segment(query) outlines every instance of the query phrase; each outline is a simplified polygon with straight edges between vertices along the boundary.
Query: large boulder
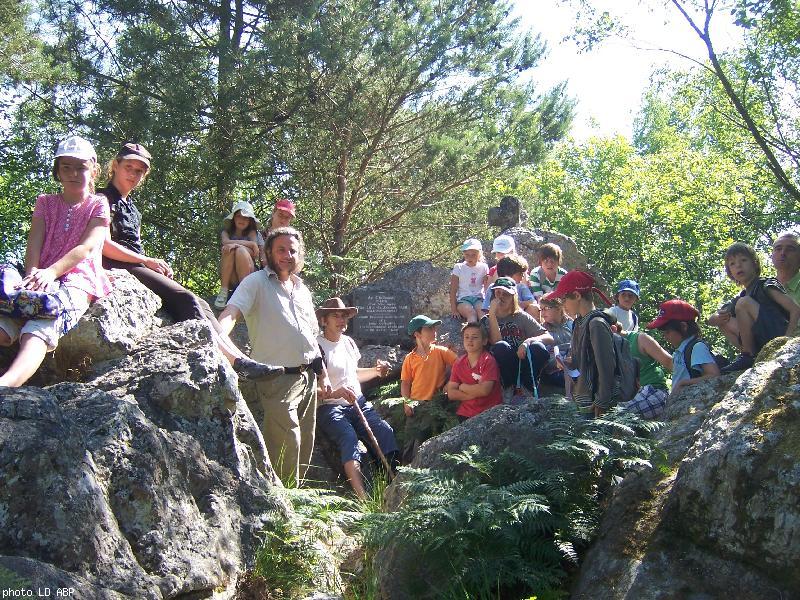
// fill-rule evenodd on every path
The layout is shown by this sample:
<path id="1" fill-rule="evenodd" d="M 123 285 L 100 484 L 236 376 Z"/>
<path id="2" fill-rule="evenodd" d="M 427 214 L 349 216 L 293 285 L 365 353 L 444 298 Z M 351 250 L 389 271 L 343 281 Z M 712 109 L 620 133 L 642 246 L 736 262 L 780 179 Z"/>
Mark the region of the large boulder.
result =
<path id="1" fill-rule="evenodd" d="M 150 332 L 147 343 L 120 359 L 105 362 L 89 383 L 61 383 L 45 389 L 30 387 L 0 390 L 0 556 L 0 564 L 28 579 L 45 580 L 56 572 L 62 582 L 74 581 L 74 588 L 88 590 L 84 598 L 168 598 L 205 594 L 234 585 L 239 572 L 251 564 L 262 533 L 272 520 L 286 517 L 291 509 L 273 492 L 278 483 L 267 457 L 261 435 L 237 388 L 235 374 L 211 343 L 211 330 L 205 322 L 191 321 Z"/>
<path id="2" fill-rule="evenodd" d="M 571 597 L 578 599 L 738 598 L 743 600 L 769 598 L 799 598 L 800 585 L 800 503 L 800 436 L 797 425 L 800 414 L 800 338 L 779 339 L 764 349 L 755 367 L 741 374 L 730 388 L 732 376 L 691 387 L 679 394 L 666 413 L 667 427 L 659 436 L 659 445 L 665 452 L 667 464 L 660 471 L 647 471 L 627 477 L 613 497 L 603 517 L 597 541 L 585 557 Z"/>

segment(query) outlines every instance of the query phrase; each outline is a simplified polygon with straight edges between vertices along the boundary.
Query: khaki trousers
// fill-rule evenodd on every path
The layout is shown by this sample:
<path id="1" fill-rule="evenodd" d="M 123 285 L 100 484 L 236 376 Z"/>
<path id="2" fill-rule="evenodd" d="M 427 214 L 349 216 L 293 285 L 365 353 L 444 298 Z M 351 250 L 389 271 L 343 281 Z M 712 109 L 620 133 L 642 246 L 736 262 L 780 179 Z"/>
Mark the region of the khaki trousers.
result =
<path id="1" fill-rule="evenodd" d="M 311 370 L 298 374 L 282 375 L 271 381 L 256 382 L 256 389 L 260 410 L 252 410 L 254 414 L 263 414 L 261 429 L 270 460 L 278 475 L 285 485 L 299 485 L 308 468 L 313 450 L 316 418 L 317 399 L 316 376 Z"/>

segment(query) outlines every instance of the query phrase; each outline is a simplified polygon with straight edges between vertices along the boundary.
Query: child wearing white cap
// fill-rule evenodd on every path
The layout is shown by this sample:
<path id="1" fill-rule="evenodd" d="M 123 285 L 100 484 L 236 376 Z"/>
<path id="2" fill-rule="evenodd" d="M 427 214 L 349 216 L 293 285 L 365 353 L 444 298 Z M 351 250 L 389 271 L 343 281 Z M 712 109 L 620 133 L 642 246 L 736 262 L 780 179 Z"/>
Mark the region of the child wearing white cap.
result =
<path id="1" fill-rule="evenodd" d="M 9 346 L 19 338 L 19 352 L 0 380 L 0 386 L 15 387 L 23 385 L 37 370 L 48 351 L 54 350 L 60 337 L 75 325 L 93 300 L 108 295 L 112 286 L 101 265 L 102 248 L 110 220 L 109 206 L 104 197 L 94 193 L 94 182 L 99 172 L 96 154 L 90 142 L 78 136 L 71 136 L 61 142 L 56 152 L 52 171 L 54 179 L 60 183 L 63 191 L 58 194 L 41 194 L 36 200 L 27 241 L 24 276 L 13 291 L 28 290 L 31 297 L 43 293 L 58 299 L 60 310 L 55 318 L 37 315 L 26 319 L 0 314 L 0 345 Z M 18 275 L 12 270 L 9 275 Z"/>
<path id="2" fill-rule="evenodd" d="M 450 280 L 450 295 L 451 313 L 453 317 L 475 323 L 481 315 L 481 307 L 483 303 L 483 293 L 484 285 L 489 269 L 483 257 L 481 242 L 474 238 L 469 238 L 461 245 L 464 261 L 456 264 L 453 269 Z"/>

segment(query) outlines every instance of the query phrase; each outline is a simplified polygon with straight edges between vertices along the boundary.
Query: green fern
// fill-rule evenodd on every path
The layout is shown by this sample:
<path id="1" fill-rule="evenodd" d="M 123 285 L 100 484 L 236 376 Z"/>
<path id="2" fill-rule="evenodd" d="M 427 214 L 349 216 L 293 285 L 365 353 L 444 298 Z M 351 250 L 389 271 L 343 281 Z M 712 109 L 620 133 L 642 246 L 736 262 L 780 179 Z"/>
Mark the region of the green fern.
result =
<path id="1" fill-rule="evenodd" d="M 623 411 L 612 411 L 600 419 L 589 421 L 578 417 L 573 406 L 565 403 L 552 406 L 546 425 L 553 440 L 544 448 L 546 465 L 563 465 L 545 468 L 530 458 L 507 451 L 493 457 L 484 455 L 477 446 L 444 457 L 450 469 L 403 468 L 401 484 L 405 501 L 394 514 L 376 513 L 365 517 L 357 525 L 371 554 L 388 545 L 404 547 L 414 556 L 414 564 L 423 565 L 439 581 L 436 598 L 496 598 L 510 594 L 520 598 L 530 594 L 551 598 L 562 597 L 558 589 L 566 575 L 565 566 L 577 563 L 579 551 L 589 543 L 599 522 L 599 498 L 602 490 L 614 484 L 629 468 L 649 468 L 653 444 L 647 436 L 659 427 Z M 411 572 L 407 583 L 413 595 L 416 573 Z"/>

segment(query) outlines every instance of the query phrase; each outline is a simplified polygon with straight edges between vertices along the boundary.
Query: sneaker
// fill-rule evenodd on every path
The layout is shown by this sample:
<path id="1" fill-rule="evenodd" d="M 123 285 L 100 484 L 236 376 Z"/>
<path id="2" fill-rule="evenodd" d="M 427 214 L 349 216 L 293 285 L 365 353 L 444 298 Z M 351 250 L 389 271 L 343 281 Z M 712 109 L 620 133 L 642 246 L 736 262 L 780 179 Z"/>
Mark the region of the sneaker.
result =
<path id="1" fill-rule="evenodd" d="M 228 297 L 228 289 L 224 288 L 221 288 L 214 302 L 215 307 L 219 309 L 224 309 L 227 303 Z"/>
<path id="2" fill-rule="evenodd" d="M 240 377 L 250 380 L 267 380 L 272 379 L 284 373 L 284 367 L 266 364 L 255 361 L 248 358 L 237 358 L 233 364 L 233 369 Z"/>
<path id="3" fill-rule="evenodd" d="M 753 366 L 754 362 L 754 356 L 748 353 L 742 353 L 739 357 L 729 364 L 721 369 L 722 374 L 746 370 Z"/>

